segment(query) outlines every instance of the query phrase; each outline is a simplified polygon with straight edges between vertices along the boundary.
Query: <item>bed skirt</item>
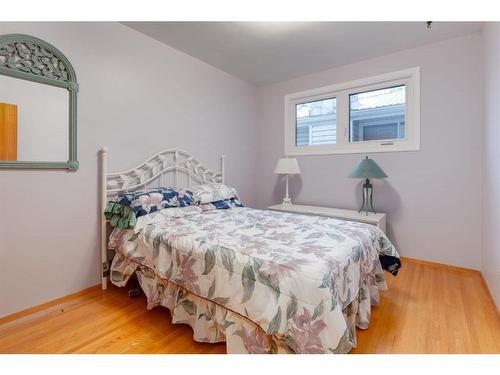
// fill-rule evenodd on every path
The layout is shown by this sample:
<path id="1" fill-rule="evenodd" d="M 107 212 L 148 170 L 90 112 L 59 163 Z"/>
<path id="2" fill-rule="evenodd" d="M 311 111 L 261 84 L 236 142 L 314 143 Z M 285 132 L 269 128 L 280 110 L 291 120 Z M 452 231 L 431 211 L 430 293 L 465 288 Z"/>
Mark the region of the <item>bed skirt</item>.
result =
<path id="1" fill-rule="evenodd" d="M 228 354 L 238 354 L 295 353 L 287 344 L 286 340 L 276 335 L 269 335 L 259 326 L 245 317 L 213 301 L 203 298 L 168 280 L 161 279 L 150 269 L 134 262 L 117 252 L 114 256 L 120 258 L 120 267 L 112 269 L 111 282 L 120 287 L 125 286 L 130 277 L 135 273 L 142 289 L 147 297 L 147 308 L 152 309 L 158 306 L 169 308 L 172 318 L 172 324 L 187 324 L 193 329 L 193 340 L 200 342 L 209 343 L 226 342 L 226 349 Z M 385 280 L 373 279 L 365 285 L 361 285 L 357 296 L 342 310 L 344 318 L 348 327 L 336 348 L 329 348 L 330 353 L 346 353 L 356 346 L 356 327 L 363 329 L 368 328 L 371 312 L 371 305 L 379 304 L 379 290 L 386 289 Z M 304 340 L 307 340 L 307 331 L 304 331 Z"/>

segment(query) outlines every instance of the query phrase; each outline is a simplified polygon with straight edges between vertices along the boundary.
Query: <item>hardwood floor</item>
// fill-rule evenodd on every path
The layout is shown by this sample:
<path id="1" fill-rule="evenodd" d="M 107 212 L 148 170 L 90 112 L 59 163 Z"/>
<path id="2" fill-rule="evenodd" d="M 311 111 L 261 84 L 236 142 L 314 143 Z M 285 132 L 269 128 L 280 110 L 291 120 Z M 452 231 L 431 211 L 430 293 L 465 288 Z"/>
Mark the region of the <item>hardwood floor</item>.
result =
<path id="1" fill-rule="evenodd" d="M 383 293 L 381 305 L 373 308 L 370 327 L 366 331 L 358 330 L 358 347 L 351 353 L 500 353 L 500 318 L 479 272 L 403 258 L 403 267 L 396 279 L 387 274 L 389 290 Z M 104 292 L 97 286 L 38 307 L 0 319 L 0 353 L 225 353 L 225 344 L 204 344 L 193 341 L 191 327 L 184 325 L 172 325 L 168 309 L 156 308 L 147 312 L 145 298 L 128 299 L 127 289 L 112 287 Z"/>

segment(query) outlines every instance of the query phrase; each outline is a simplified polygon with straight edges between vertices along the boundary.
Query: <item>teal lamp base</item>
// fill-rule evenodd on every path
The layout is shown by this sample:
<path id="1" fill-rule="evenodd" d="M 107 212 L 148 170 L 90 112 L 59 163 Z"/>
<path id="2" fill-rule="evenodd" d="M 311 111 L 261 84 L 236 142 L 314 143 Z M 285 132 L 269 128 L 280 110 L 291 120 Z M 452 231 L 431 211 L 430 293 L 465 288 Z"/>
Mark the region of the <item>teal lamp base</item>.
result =
<path id="1" fill-rule="evenodd" d="M 368 177 L 363 185 L 363 195 L 362 204 L 358 212 L 359 214 L 363 211 L 365 211 L 367 216 L 369 211 L 370 212 L 376 213 L 373 207 L 373 186 L 370 182 Z"/>
<path id="2" fill-rule="evenodd" d="M 355 178 L 360 178 L 365 179 L 365 183 L 363 185 L 363 194 L 362 205 L 358 212 L 365 211 L 367 216 L 369 211 L 370 212 L 376 213 L 373 207 L 373 187 L 370 182 L 369 178 L 386 178 L 387 176 L 374 160 L 370 159 L 366 156 L 351 172 L 348 177 Z"/>

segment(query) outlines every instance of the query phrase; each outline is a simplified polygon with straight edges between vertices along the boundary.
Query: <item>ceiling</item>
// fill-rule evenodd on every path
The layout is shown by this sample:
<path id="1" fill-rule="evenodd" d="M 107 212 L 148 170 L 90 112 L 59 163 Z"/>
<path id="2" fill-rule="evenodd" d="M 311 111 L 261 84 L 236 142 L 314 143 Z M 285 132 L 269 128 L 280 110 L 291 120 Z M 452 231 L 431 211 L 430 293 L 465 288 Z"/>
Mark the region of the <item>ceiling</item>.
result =
<path id="1" fill-rule="evenodd" d="M 233 75 L 257 85 L 264 85 L 312 73 L 435 42 L 472 33 L 480 30 L 483 24 L 479 22 L 433 22 L 431 29 L 427 28 L 425 22 L 124 22 L 125 25 Z"/>

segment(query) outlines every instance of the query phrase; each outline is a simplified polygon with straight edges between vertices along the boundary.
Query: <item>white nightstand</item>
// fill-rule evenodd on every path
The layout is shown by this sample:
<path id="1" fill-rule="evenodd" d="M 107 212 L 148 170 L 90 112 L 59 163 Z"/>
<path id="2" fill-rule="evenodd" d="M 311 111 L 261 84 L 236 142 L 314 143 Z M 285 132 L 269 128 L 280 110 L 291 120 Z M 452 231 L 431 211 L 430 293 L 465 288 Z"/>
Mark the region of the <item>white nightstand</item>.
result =
<path id="1" fill-rule="evenodd" d="M 331 217 L 340 219 L 365 223 L 375 225 L 385 233 L 386 231 L 386 214 L 382 213 L 368 213 L 368 215 L 364 212 L 359 213 L 357 210 L 351 210 L 334 208 L 314 206 L 291 204 L 280 204 L 268 207 L 269 210 L 304 214 Z"/>

